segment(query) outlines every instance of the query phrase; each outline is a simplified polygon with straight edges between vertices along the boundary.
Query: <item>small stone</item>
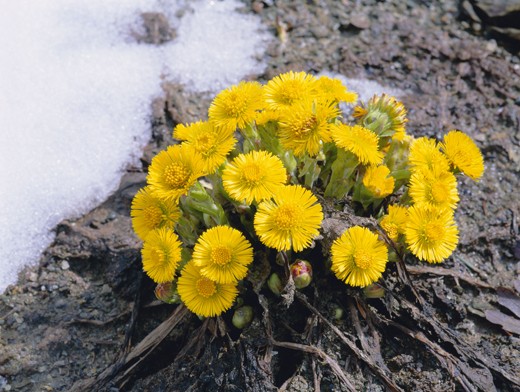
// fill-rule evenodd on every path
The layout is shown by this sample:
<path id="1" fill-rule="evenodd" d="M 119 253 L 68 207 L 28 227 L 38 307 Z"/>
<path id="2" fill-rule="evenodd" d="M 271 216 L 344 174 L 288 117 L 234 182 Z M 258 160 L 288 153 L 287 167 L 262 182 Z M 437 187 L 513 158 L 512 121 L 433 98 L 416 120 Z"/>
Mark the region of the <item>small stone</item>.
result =
<path id="1" fill-rule="evenodd" d="M 366 15 L 358 13 L 354 13 L 353 15 L 352 13 L 350 20 L 350 24 L 359 29 L 366 29 L 370 27 L 370 20 Z"/>
<path id="2" fill-rule="evenodd" d="M 28 280 L 32 282 L 36 282 L 38 279 L 38 275 L 34 272 L 30 272 L 28 275 Z"/>
<path id="3" fill-rule="evenodd" d="M 70 267 L 70 265 L 68 261 L 66 260 L 62 260 L 61 265 L 61 269 L 64 270 L 68 270 Z"/>

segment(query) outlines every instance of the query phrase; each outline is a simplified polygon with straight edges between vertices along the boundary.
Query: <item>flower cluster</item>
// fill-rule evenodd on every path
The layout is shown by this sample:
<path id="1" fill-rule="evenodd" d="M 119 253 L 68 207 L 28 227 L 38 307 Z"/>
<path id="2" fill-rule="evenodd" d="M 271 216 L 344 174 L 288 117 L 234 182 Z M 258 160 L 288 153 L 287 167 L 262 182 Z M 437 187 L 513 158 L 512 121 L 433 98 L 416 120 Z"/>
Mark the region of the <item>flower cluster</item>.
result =
<path id="1" fill-rule="evenodd" d="M 131 213 L 134 230 L 143 242 L 142 253 L 143 270 L 158 286 L 155 294 L 169 303 L 179 298 L 192 312 L 202 317 L 214 317 L 231 308 L 254 261 L 254 251 L 271 248 L 281 254 L 288 266 L 292 258 L 297 259 L 299 288 L 310 284 L 311 264 L 292 255 L 313 247 L 317 240 L 324 215 L 319 199 L 328 197 L 336 203 L 352 202 L 359 214 L 377 216 L 390 242 L 429 262 L 439 262 L 447 258 L 456 247 L 458 235 L 453 212 L 459 202 L 456 175 L 462 173 L 475 180 L 483 174 L 483 161 L 479 150 L 470 138 L 460 131 L 450 131 L 441 142 L 426 138 L 415 139 L 405 132 L 406 110 L 395 98 L 383 94 L 353 108 L 354 124 L 343 122 L 339 103 L 356 104 L 358 95 L 350 91 L 339 80 L 324 76 L 318 77 L 302 72 L 289 72 L 275 77 L 264 85 L 256 82 L 242 82 L 218 93 L 208 110 L 208 120 L 176 126 L 172 135 L 179 142 L 156 154 L 149 167 L 147 185 L 137 193 L 133 201 Z M 352 286 L 366 287 L 380 279 L 385 270 L 389 253 L 385 241 L 381 236 L 365 227 L 353 226 L 337 238 L 330 249 L 331 269 L 337 277 Z"/>

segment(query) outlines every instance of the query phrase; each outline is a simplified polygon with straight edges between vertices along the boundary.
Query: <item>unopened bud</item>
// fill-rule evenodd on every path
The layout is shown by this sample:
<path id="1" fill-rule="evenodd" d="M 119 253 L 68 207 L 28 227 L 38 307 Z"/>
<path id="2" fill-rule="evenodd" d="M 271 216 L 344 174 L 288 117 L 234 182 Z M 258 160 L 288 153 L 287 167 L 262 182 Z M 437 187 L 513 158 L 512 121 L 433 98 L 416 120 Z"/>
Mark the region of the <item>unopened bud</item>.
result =
<path id="1" fill-rule="evenodd" d="M 372 284 L 363 288 L 363 292 L 366 298 L 380 298 L 384 297 L 385 293 L 385 292 L 384 288 L 376 284 Z"/>
<path id="2" fill-rule="evenodd" d="M 156 298 L 163 302 L 170 304 L 176 304 L 180 303 L 180 298 L 177 292 L 177 288 L 175 282 L 168 282 L 162 283 L 157 285 L 155 289 L 155 294 Z"/>
<path id="3" fill-rule="evenodd" d="M 272 273 L 267 282 L 267 284 L 269 288 L 276 296 L 280 296 L 283 290 L 283 285 L 281 280 L 277 273 Z"/>
<path id="4" fill-rule="evenodd" d="M 290 272 L 294 281 L 296 289 L 302 289 L 306 287 L 311 283 L 312 279 L 312 268 L 311 264 L 307 261 L 299 259 L 297 259 L 294 263 L 290 265 Z"/>
<path id="5" fill-rule="evenodd" d="M 343 309 L 339 306 L 338 305 L 334 305 L 333 310 L 333 318 L 336 320 L 341 320 L 343 317 L 344 313 Z"/>
<path id="6" fill-rule="evenodd" d="M 240 307 L 236 310 L 235 311 L 232 318 L 232 324 L 237 328 L 242 329 L 248 326 L 251 322 L 253 318 L 253 310 L 251 306 L 245 306 Z"/>

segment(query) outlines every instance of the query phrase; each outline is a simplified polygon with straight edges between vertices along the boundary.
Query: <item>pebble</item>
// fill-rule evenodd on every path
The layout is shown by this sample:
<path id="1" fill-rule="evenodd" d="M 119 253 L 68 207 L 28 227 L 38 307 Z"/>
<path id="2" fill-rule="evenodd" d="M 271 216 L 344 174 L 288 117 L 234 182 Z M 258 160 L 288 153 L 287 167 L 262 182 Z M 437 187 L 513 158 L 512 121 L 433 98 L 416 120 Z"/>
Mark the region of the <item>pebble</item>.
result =
<path id="1" fill-rule="evenodd" d="M 61 269 L 64 270 L 68 270 L 70 267 L 70 265 L 68 261 L 67 260 L 63 260 L 61 263 Z"/>
<path id="2" fill-rule="evenodd" d="M 28 276 L 28 280 L 32 282 L 36 282 L 38 280 L 38 276 L 37 273 L 33 272 L 30 272 Z"/>

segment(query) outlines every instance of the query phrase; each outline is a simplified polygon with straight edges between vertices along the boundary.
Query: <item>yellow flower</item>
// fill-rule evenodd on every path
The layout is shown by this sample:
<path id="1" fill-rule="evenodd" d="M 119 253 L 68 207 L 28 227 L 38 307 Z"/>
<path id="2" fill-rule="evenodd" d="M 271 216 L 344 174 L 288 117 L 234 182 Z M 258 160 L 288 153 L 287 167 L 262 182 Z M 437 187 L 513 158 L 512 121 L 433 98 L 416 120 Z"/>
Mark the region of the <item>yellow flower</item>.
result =
<path id="1" fill-rule="evenodd" d="M 217 283 L 201 275 L 200 270 L 193 262 L 189 262 L 184 267 L 178 280 L 177 288 L 180 298 L 189 310 L 201 317 L 212 317 L 217 316 L 231 307 L 238 293 L 237 288 L 235 284 L 223 284 Z"/>
<path id="2" fill-rule="evenodd" d="M 474 180 L 479 180 L 484 171 L 484 163 L 482 155 L 479 149 L 471 138 L 467 135 L 460 131 L 453 130 L 444 136 L 444 142 L 440 145 L 452 165 L 458 170 Z"/>
<path id="3" fill-rule="evenodd" d="M 436 140 L 425 137 L 421 137 L 412 141 L 410 147 L 410 151 L 408 159 L 411 167 L 413 171 L 430 171 L 445 172 L 449 171 L 449 163 L 446 157 L 439 149 Z"/>
<path id="4" fill-rule="evenodd" d="M 173 201 L 177 201 L 182 195 L 186 194 L 191 186 L 196 182 L 198 178 L 204 174 L 204 162 L 202 156 L 182 145 L 174 145 L 165 150 L 158 153 L 153 159 L 149 168 L 147 180 L 153 195 L 160 198 Z"/>
<path id="5" fill-rule="evenodd" d="M 278 135 L 283 146 L 287 149 L 293 150 L 294 155 L 301 156 L 306 153 L 311 156 L 315 156 L 319 153 L 322 143 L 331 141 L 330 128 L 330 121 L 339 116 L 340 112 L 338 108 L 330 102 L 319 102 L 310 98 L 306 98 L 297 102 L 289 108 L 282 111 L 279 124 L 280 126 Z"/>
<path id="6" fill-rule="evenodd" d="M 180 216 L 180 211 L 178 205 L 172 201 L 160 199 L 152 195 L 150 187 L 148 186 L 139 190 L 132 201 L 131 209 L 131 213 L 133 228 L 135 232 L 141 240 L 145 240 L 149 232 L 157 228 L 165 227 L 173 230 L 176 223 Z"/>
<path id="7" fill-rule="evenodd" d="M 280 115 L 279 111 L 269 110 L 271 109 L 267 109 L 257 113 L 255 118 L 255 122 L 257 126 L 262 126 L 266 124 L 271 121 L 278 121 L 280 117 Z"/>
<path id="8" fill-rule="evenodd" d="M 289 71 L 289 72 L 278 75 L 268 82 L 264 88 L 265 99 L 270 109 L 277 110 L 290 107 L 296 102 L 306 97 L 309 97 L 313 92 L 316 79 L 311 75 L 304 72 L 297 72 Z"/>
<path id="9" fill-rule="evenodd" d="M 221 128 L 216 128 L 211 122 L 198 122 L 190 127 L 191 131 L 186 137 L 184 144 L 187 147 L 191 148 L 203 158 L 204 168 L 205 174 L 209 174 L 214 173 L 217 168 L 225 161 L 228 154 L 233 148 L 237 140 L 233 137 L 233 133 Z"/>
<path id="10" fill-rule="evenodd" d="M 216 226 L 204 232 L 199 238 L 195 245 L 192 260 L 196 266 L 201 267 L 200 271 L 201 275 L 218 283 L 234 283 L 242 279 L 246 276 L 248 270 L 247 266 L 253 261 L 253 250 L 250 243 L 246 239 L 241 232 L 228 226 Z"/>
<path id="11" fill-rule="evenodd" d="M 175 275 L 175 271 L 181 259 L 181 243 L 176 235 L 172 230 L 165 228 L 158 228 L 150 232 L 144 242 L 142 250 L 142 257 L 143 269 L 152 280 L 157 283 L 165 283 L 173 280 Z"/>
<path id="12" fill-rule="evenodd" d="M 331 248 L 331 258 L 332 264 L 331 268 L 337 278 L 352 286 L 365 287 L 377 281 L 385 270 L 388 259 L 388 251 L 386 245 L 378 239 L 378 236 L 365 227 L 355 226 L 346 230 L 339 238 L 335 240 Z"/>
<path id="13" fill-rule="evenodd" d="M 223 169 L 222 178 L 224 188 L 231 198 L 240 202 L 245 200 L 248 205 L 254 201 L 259 202 L 270 197 L 278 188 L 286 183 L 287 179 L 287 173 L 281 160 L 269 152 L 265 151 L 252 151 L 247 154 L 240 154 L 230 163 Z"/>
<path id="14" fill-rule="evenodd" d="M 327 77 L 328 76 L 322 76 L 317 79 L 316 86 L 317 94 L 320 99 L 327 101 L 340 102 L 344 102 L 348 103 L 353 104 L 357 101 L 358 95 L 354 92 L 349 91 L 343 84 L 340 79 Z"/>
<path id="15" fill-rule="evenodd" d="M 208 112 L 209 120 L 217 126 L 231 131 L 235 131 L 237 127 L 243 129 L 255 119 L 257 111 L 263 109 L 265 104 L 262 85 L 257 82 L 245 82 L 243 81 L 238 84 L 220 92 L 215 98 L 211 104 Z"/>
<path id="16" fill-rule="evenodd" d="M 415 205 L 421 205 L 423 204 L 429 207 L 450 208 L 455 209 L 459 200 L 457 189 L 457 182 L 455 176 L 449 171 L 442 172 L 435 168 L 433 171 L 425 170 L 413 172 L 410 179 L 409 193 Z"/>
<path id="17" fill-rule="evenodd" d="M 394 188 L 395 182 L 394 178 L 390 174 L 390 170 L 384 164 L 379 166 L 374 166 L 368 167 L 364 175 L 363 180 L 363 184 L 370 192 L 375 198 L 383 198 L 391 194 Z"/>
<path id="18" fill-rule="evenodd" d="M 322 209 L 316 197 L 308 190 L 298 185 L 288 185 L 280 188 L 273 196 L 273 200 L 267 200 L 262 202 L 259 206 L 254 218 L 254 224 L 255 230 L 261 241 L 266 246 L 277 249 L 279 251 L 293 249 L 298 252 L 310 246 L 312 241 L 319 233 L 319 228 L 323 219 Z"/>
<path id="19" fill-rule="evenodd" d="M 421 260 L 425 260 L 431 263 L 438 263 L 450 256 L 457 245 L 458 241 L 458 230 L 453 215 L 453 211 L 449 209 L 430 208 L 423 206 L 414 206 L 408 208 L 408 222 L 405 231 L 406 242 L 410 251 Z"/>
<path id="20" fill-rule="evenodd" d="M 405 130 L 405 123 L 408 121 L 406 117 L 407 112 L 403 104 L 391 96 L 384 94 L 380 96 L 374 95 L 367 103 L 366 107 L 360 106 L 354 108 L 354 115 L 362 125 L 368 127 L 371 125 L 377 126 L 378 129 L 370 128 L 375 132 L 382 137 L 383 133 L 386 136 L 390 135 L 398 141 L 402 141 L 406 135 Z"/>
<path id="21" fill-rule="evenodd" d="M 332 136 L 337 146 L 345 150 L 352 152 L 358 158 L 361 163 L 375 165 L 379 164 L 383 159 L 383 153 L 379 151 L 378 147 L 379 139 L 377 135 L 368 129 L 358 125 L 351 126 L 343 124 L 337 124 L 331 126 Z"/>
<path id="22" fill-rule="evenodd" d="M 380 223 L 381 226 L 385 231 L 390 239 L 394 241 L 397 241 L 399 235 L 404 234 L 407 221 L 407 208 L 402 206 L 396 205 L 389 205 L 388 210 L 388 214 L 384 216 Z"/>

